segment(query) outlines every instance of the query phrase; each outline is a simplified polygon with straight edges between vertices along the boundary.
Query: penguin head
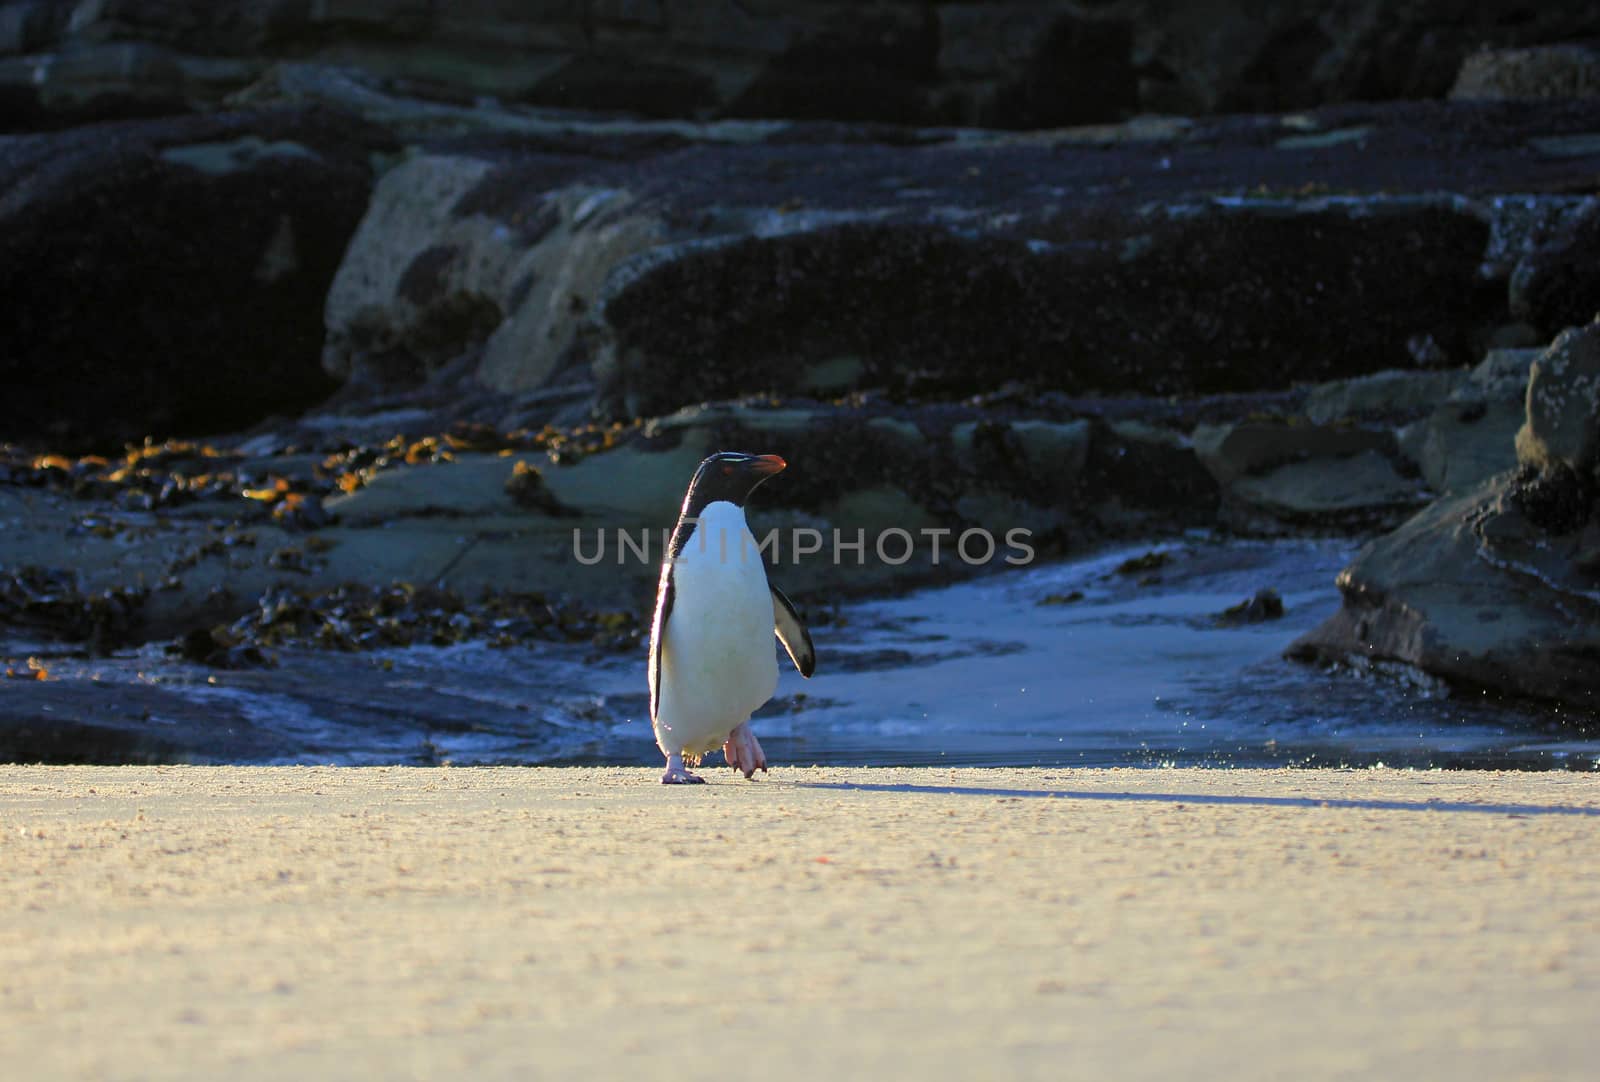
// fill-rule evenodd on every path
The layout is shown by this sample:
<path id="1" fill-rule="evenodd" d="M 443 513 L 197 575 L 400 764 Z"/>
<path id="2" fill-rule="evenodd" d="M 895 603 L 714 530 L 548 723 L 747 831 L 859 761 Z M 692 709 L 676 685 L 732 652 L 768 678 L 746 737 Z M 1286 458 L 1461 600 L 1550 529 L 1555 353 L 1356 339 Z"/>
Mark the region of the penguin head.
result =
<path id="1" fill-rule="evenodd" d="M 724 501 L 742 508 L 749 494 L 766 479 L 786 468 L 785 460 L 776 455 L 756 455 L 740 452 L 719 452 L 703 460 L 690 484 L 684 506 L 684 516 L 693 517 L 711 503 Z"/>

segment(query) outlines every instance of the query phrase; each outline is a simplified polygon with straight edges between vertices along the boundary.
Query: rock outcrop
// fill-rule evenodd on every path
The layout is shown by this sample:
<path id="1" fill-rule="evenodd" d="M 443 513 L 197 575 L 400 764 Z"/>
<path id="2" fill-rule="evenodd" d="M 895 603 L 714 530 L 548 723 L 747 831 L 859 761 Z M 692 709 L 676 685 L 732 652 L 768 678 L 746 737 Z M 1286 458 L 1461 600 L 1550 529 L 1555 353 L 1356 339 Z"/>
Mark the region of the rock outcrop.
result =
<path id="1" fill-rule="evenodd" d="M 1343 606 L 1329 621 L 1297 642 L 1293 656 L 1338 661 L 1354 656 L 1400 660 L 1464 685 L 1560 702 L 1590 718 L 1600 709 L 1600 408 L 1600 324 L 1566 332 L 1533 362 L 1526 395 L 1526 421 L 1515 442 L 1521 467 L 1486 479 L 1474 488 L 1439 500 L 1395 531 L 1369 544 L 1340 576 Z"/>
<path id="2" fill-rule="evenodd" d="M 1024 137 L 874 130 L 809 125 L 546 127 L 434 140 L 381 184 L 329 300 L 327 366 L 334 375 L 416 378 L 450 364 L 467 364 L 481 384 L 515 396 L 593 378 L 601 412 L 617 418 L 662 414 L 695 402 L 755 393 L 834 395 L 872 387 L 925 397 L 957 397 L 1016 381 L 1039 390 L 1152 394 L 1246 391 L 1405 367 L 1444 368 L 1474 360 L 1508 321 L 1505 278 L 1572 202 L 1568 196 L 1504 199 L 1496 193 L 1584 184 L 1594 158 L 1528 154 L 1525 133 L 1537 110 L 1540 131 L 1581 131 L 1591 118 L 1578 106 L 1457 105 L 1346 109 L 1282 118 L 1145 122 Z M 1436 192 L 1439 175 L 1461 177 L 1458 193 Z"/>
<path id="3" fill-rule="evenodd" d="M 1451 98 L 1467 100 L 1501 99 L 1519 100 L 1600 96 L 1600 51 L 1587 46 L 1568 44 L 1515 49 L 1486 49 L 1469 55 L 1463 63 L 1450 93 Z"/>
<path id="4" fill-rule="evenodd" d="M 691 397 L 718 397 L 763 390 L 785 393 L 880 386 L 923 393 L 964 394 L 1016 380 L 1044 389 L 1152 394 L 1244 391 L 1283 386 L 1290 372 L 1314 380 L 1398 364 L 1412 335 L 1451 340 L 1467 313 L 1455 306 L 1475 291 L 1475 263 L 1488 234 L 1480 222 L 1437 206 L 1300 208 L 1286 215 L 1252 208 L 1201 204 L 1154 216 L 1097 211 L 1093 222 L 1054 207 L 1015 212 L 1009 227 L 954 227 L 938 221 L 867 221 L 692 246 L 628 275 L 605 299 L 600 370 L 616 407 L 627 413 L 655 413 Z M 1367 300 L 1388 292 L 1378 251 L 1397 241 L 1417 254 L 1407 312 L 1382 312 Z M 847 358 L 855 362 L 853 379 L 822 387 L 820 365 Z M 1348 324 L 1352 333 L 1313 346 L 1302 336 L 1308 325 Z M 1117 240 L 1087 244 L 1097 227 Z"/>
<path id="5" fill-rule="evenodd" d="M 737 445 L 782 454 L 803 465 L 770 487 L 751 521 L 759 536 L 778 529 L 786 584 L 801 598 L 880 592 L 996 564 L 1014 529 L 1037 557 L 1100 541 L 1212 525 L 1255 531 L 1372 527 L 1406 513 L 1427 491 L 1403 433 L 1460 403 L 1427 398 L 1499 390 L 1532 369 L 1523 462 L 1470 488 L 1451 492 L 1365 551 L 1344 577 L 1345 609 L 1298 647 L 1305 657 L 1395 657 L 1449 678 L 1584 705 L 1591 688 L 1600 588 L 1600 481 L 1595 474 L 1594 327 L 1566 334 L 1537 359 L 1502 350 L 1471 370 L 1390 372 L 1288 394 L 1189 399 L 1071 398 L 1013 388 L 970 401 L 905 405 L 881 395 L 697 405 L 642 424 L 509 437 L 470 427 L 443 437 L 357 448 L 326 413 L 274 440 L 324 451 L 267 454 L 265 436 L 238 450 L 146 447 L 129 466 L 45 457 L 0 463 L 0 521 L 12 560 L 45 566 L 70 544 L 74 586 L 41 609 L 37 589 L 18 594 L 30 621 L 71 620 L 76 634 L 137 640 L 187 634 L 239 619 L 285 592 L 446 586 L 461 598 L 491 592 L 565 597 L 626 613 L 646 609 L 662 540 L 685 479 L 708 450 Z M 143 588 L 109 625 L 95 606 L 134 582 Z M 967 534 L 995 539 L 953 555 L 951 545 Z M 810 552 L 795 551 L 801 532 L 813 539 Z"/>
<path id="6" fill-rule="evenodd" d="M 1337 102 L 1444 96 L 1465 60 L 1489 46 L 1507 49 L 1593 37 L 1600 19 L 1592 4 L 1430 0 L 1398 6 L 1351 0 L 1298 0 L 1293 3 L 1045 0 L 1031 3 L 888 0 L 867 5 L 833 0 L 700 0 L 512 5 L 361 2 L 331 4 L 110 0 L 15 0 L 0 7 L 0 95 L 17 123 L 54 127 L 80 119 L 210 107 L 285 60 L 360 64 L 387 81 L 463 102 L 484 96 L 547 107 L 624 111 L 646 116 L 772 117 L 1028 128 L 1110 121 L 1141 112 L 1194 113 L 1297 109 Z M 1488 74 L 1465 80 L 1466 91 L 1501 90 L 1509 83 L 1504 60 Z"/>
<path id="7" fill-rule="evenodd" d="M 1588 301 L 1584 191 L 1600 160 L 1583 103 L 1420 103 L 1201 120 L 1163 118 L 1029 135 L 774 121 L 635 122 L 404 94 L 378 76 L 289 63 L 233 98 L 245 111 L 11 140 L 0 155 L 14 181 L 0 266 L 29 310 L 6 372 L 50 373 L 17 397 L 6 436 L 98 441 L 238 426 L 310 403 L 334 384 L 303 364 L 312 349 L 351 400 L 430 384 L 502 396 L 505 426 L 664 414 L 697 402 L 755 394 L 832 396 L 868 389 L 946 401 L 1014 382 L 1032 391 L 1139 395 L 1247 392 L 1402 368 L 1446 369 L 1473 361 L 1516 318 L 1535 336 Z M 202 12 L 184 33 L 243 49 L 293 36 L 294 15 L 214 26 Z M 118 43 L 161 22 L 126 12 L 95 40 Z M 75 15 L 74 35 L 120 4 Z M 352 238 L 373 170 L 385 172 Z M 98 313 L 92 322 L 61 314 L 64 300 Z M 28 179 L 50 158 L 49 192 Z"/>
<path id="8" fill-rule="evenodd" d="M 324 366 L 336 378 L 382 385 L 421 380 L 466 353 L 478 354 L 477 374 L 482 383 L 509 394 L 541 388 L 558 373 L 586 360 L 578 351 L 586 301 L 598 294 L 607 274 L 631 256 L 661 241 L 664 226 L 650 215 L 628 215 L 626 193 L 576 183 L 538 192 L 531 208 L 500 217 L 477 210 L 496 179 L 492 163 L 475 157 L 423 154 L 403 163 L 385 175 L 328 295 Z"/>
<path id="9" fill-rule="evenodd" d="M 1396 522 L 1425 501 L 1425 490 L 1414 474 L 1407 476 L 1393 430 L 1383 425 L 1366 426 L 1305 424 L 1280 420 L 1204 425 L 1195 430 L 1192 441 L 1199 460 L 1220 485 L 1224 498 L 1223 521 L 1235 529 L 1260 530 L 1288 525 L 1357 528 Z"/>
<path id="10" fill-rule="evenodd" d="M 1423 420 L 1406 428 L 1401 435 L 1402 444 L 1433 491 L 1440 495 L 1472 489 L 1485 480 L 1514 468 L 1517 463 L 1514 440 L 1523 418 L 1529 370 L 1538 349 L 1493 349 L 1462 379 Z"/>
<path id="11" fill-rule="evenodd" d="M 247 424 L 275 411 L 299 411 L 336 386 L 320 368 L 322 302 L 371 191 L 369 151 L 383 145 L 383 134 L 347 117 L 316 111 L 289 110 L 114 123 L 0 142 L 0 291 L 6 298 L 6 318 L 0 321 L 0 433 L 6 439 L 37 438 L 62 446 L 114 447 L 153 432 L 216 431 Z"/>
<path id="12" fill-rule="evenodd" d="M 1526 393 L 1526 421 L 1516 435 L 1515 446 L 1520 463 L 1545 473 L 1563 470 L 1600 481 L 1600 322 L 1566 331 L 1532 362 Z"/>
<path id="13" fill-rule="evenodd" d="M 1567 327 L 1587 323 L 1600 313 L 1600 206 L 1600 198 L 1590 197 L 1569 213 L 1517 262 L 1510 280 L 1510 306 L 1513 314 L 1531 323 L 1550 336 Z"/>

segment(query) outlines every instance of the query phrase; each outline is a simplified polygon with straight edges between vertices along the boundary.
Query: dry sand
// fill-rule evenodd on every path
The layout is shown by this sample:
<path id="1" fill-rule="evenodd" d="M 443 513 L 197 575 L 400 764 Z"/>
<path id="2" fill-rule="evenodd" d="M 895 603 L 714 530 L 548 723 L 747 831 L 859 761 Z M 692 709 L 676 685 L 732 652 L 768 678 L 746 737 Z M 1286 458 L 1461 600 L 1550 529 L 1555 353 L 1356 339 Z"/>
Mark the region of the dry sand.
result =
<path id="1" fill-rule="evenodd" d="M 662 788 L 653 771 L 621 769 L 0 768 L 0 1072 L 6 1078 L 196 1078 L 873 1077 L 1578 1079 L 1596 1077 L 1600 1012 L 1600 777 L 1451 773 L 781 769 L 753 784 L 717 772 L 706 787 Z"/>

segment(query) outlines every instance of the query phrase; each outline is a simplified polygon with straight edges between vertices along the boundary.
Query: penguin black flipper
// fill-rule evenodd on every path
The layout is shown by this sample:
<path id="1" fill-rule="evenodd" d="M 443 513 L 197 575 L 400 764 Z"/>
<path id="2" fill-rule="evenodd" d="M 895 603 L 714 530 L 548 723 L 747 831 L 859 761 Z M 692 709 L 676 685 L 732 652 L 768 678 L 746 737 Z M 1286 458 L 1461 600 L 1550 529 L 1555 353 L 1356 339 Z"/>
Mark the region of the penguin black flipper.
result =
<path id="1" fill-rule="evenodd" d="M 802 677 L 810 678 L 815 670 L 815 652 L 808 630 L 789 600 L 781 590 L 769 583 L 773 601 L 775 631 Z"/>
<path id="2" fill-rule="evenodd" d="M 652 723 L 658 718 L 662 667 L 661 653 L 667 619 L 672 609 L 674 600 L 674 588 L 671 565 L 669 560 L 662 573 L 650 638 L 648 669 L 650 692 L 650 716 Z"/>

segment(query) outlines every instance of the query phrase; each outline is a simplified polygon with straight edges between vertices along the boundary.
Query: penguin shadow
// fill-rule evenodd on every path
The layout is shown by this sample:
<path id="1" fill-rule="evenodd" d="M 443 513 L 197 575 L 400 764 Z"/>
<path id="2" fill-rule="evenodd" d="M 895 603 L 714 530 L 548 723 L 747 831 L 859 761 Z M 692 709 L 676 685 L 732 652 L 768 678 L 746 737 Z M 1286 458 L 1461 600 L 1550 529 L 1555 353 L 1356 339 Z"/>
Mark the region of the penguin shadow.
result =
<path id="1" fill-rule="evenodd" d="M 1279 807 L 1504 815 L 1509 817 L 1572 816 L 1600 818 L 1600 807 L 1552 804 L 1504 804 L 1463 801 L 1410 801 L 1344 798 L 1277 797 L 1264 795 L 1106 792 L 1059 789 L 1043 790 L 991 787 L 926 785 L 905 783 L 795 782 L 797 788 L 982 797 L 1010 799 L 1049 799 L 1114 802 Z"/>

